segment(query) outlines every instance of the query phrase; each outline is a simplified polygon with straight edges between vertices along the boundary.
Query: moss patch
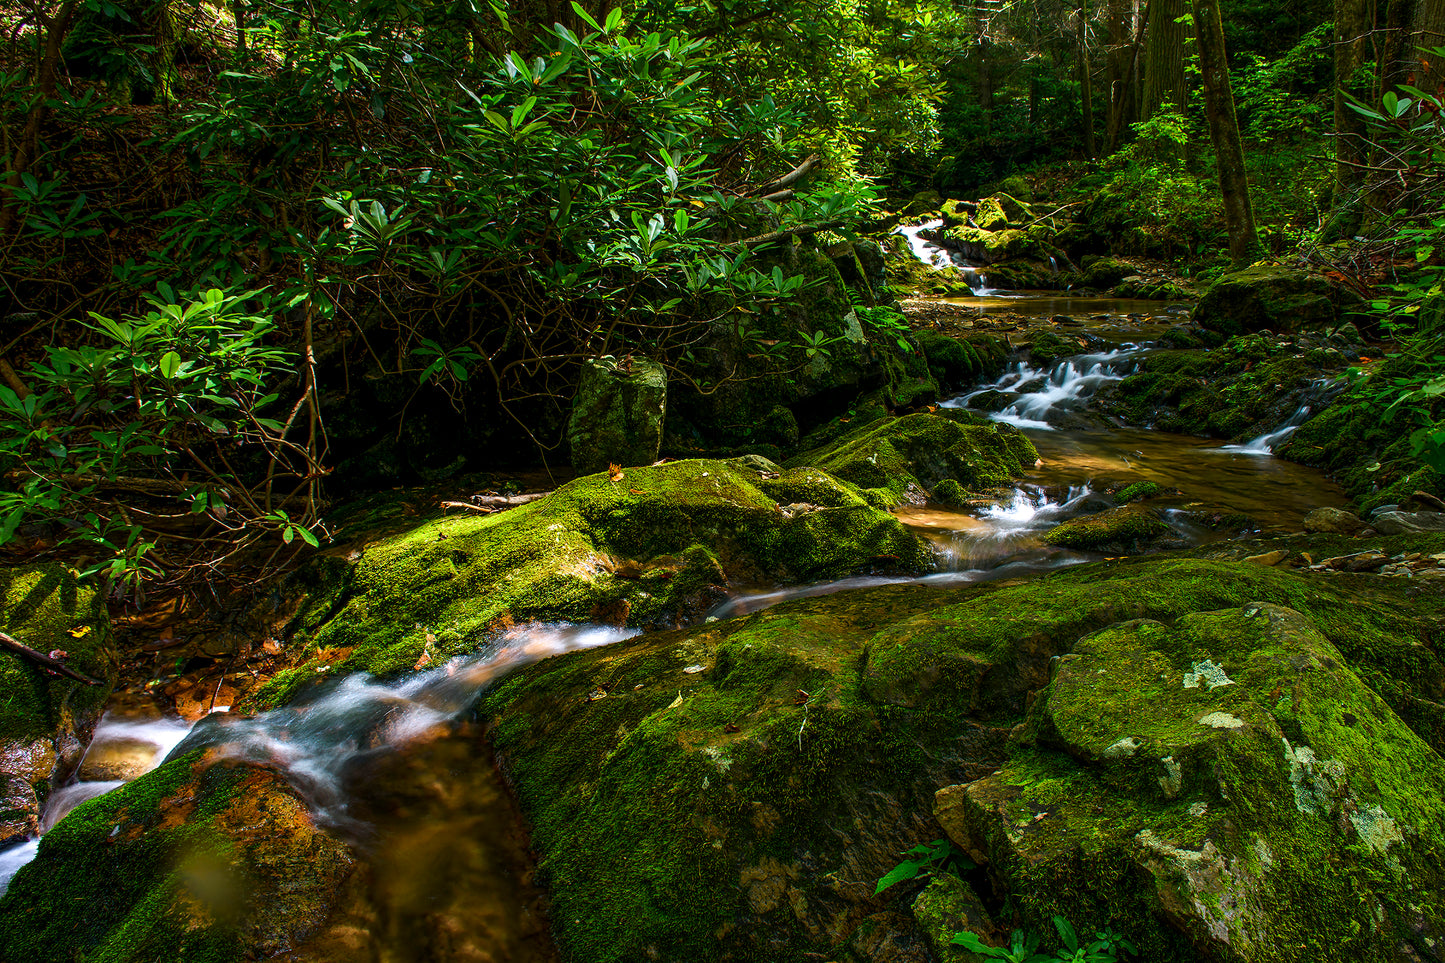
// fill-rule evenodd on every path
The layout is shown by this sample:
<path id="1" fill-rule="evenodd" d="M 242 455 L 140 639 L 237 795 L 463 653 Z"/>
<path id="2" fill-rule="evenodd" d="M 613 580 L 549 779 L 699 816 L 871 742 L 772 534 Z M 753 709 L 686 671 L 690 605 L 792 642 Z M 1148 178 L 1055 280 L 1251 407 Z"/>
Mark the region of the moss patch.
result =
<path id="1" fill-rule="evenodd" d="M 578 478 L 546 498 L 500 514 L 436 519 L 367 547 L 348 574 L 339 573 L 320 588 L 327 602 L 305 610 L 315 628 L 307 628 L 304 664 L 276 678 L 253 700 L 256 705 L 278 704 L 303 680 L 324 672 L 359 669 L 382 675 L 410 669 L 427 652 L 433 659 L 474 649 L 499 625 L 528 620 L 605 621 L 638 625 L 677 622 L 700 614 L 729 580 L 808 581 L 846 575 L 868 566 L 916 572 L 930 563 L 926 548 L 893 517 L 871 504 L 852 486 L 816 469 L 796 468 L 770 479 L 742 462 L 690 460 L 653 467 L 629 468 L 617 482 L 602 474 Z"/>
<path id="2" fill-rule="evenodd" d="M 789 461 L 789 465 L 813 464 L 864 489 L 878 492 L 890 504 L 898 504 L 911 498 L 920 498 L 944 479 L 952 479 L 971 491 L 1001 485 L 1023 474 L 1039 456 L 1024 434 L 1010 426 L 975 422 L 975 417 L 965 412 L 949 410 L 938 414 L 918 414 L 880 420 L 851 432 L 829 446 L 804 453 Z"/>

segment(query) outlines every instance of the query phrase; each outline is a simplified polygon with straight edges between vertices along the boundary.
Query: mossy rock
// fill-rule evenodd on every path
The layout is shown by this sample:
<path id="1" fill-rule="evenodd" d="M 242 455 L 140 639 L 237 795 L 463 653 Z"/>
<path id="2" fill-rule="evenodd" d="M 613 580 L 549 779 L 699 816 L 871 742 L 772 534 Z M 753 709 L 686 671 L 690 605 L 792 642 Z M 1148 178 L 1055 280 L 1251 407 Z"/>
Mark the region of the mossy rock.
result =
<path id="1" fill-rule="evenodd" d="M 914 844 L 938 838 L 931 793 L 943 785 L 983 778 L 1027 754 L 1010 748 L 1009 736 L 1077 640 L 1124 620 L 1151 619 L 1164 623 L 1257 600 L 1301 608 L 1338 651 L 1334 660 L 1385 700 L 1362 694 L 1360 720 L 1387 722 L 1390 737 L 1409 735 L 1383 706 L 1409 709 L 1445 693 L 1445 668 L 1421 639 L 1445 607 L 1440 597 L 1404 604 L 1405 580 L 1303 574 L 1234 562 L 1157 557 L 1074 567 L 1028 583 L 947 589 L 901 586 L 788 602 L 748 618 L 651 636 L 541 662 L 505 679 L 484 696 L 481 712 L 531 825 L 564 959 L 601 963 L 636 960 L 845 959 L 861 939 L 924 939 L 913 888 L 889 890 L 903 912 L 882 917 L 873 884 Z M 1149 949 L 1188 950 L 1171 923 L 1126 904 L 1101 916 L 1089 891 L 1112 892 L 1119 875 L 1080 872 L 1049 906 L 1086 930 L 1107 923 Z M 1043 806 L 1012 824 L 1024 836 L 1058 826 Z M 1133 852 L 1101 855 L 1090 867 L 1127 867 Z M 1031 902 L 1018 907 L 1046 933 L 1052 928 Z M 1048 748 L 1060 769 L 1076 775 L 1081 763 Z M 1140 800 L 1141 820 L 1172 802 Z M 1094 797 L 1082 796 L 1064 805 L 1087 812 Z M 945 913 L 923 906 L 923 917 L 940 925 Z M 1136 817 L 1130 808 L 1107 809 L 1114 820 Z M 1390 550 L 1445 541 L 1392 542 Z"/>
<path id="2" fill-rule="evenodd" d="M 283 701 L 298 683 L 321 672 L 358 669 L 384 675 L 411 669 L 422 657 L 440 658 L 478 648 L 497 626 L 528 620 L 602 621 L 637 625 L 674 624 L 700 615 L 730 580 L 793 582 L 839 577 L 870 566 L 916 572 L 930 563 L 927 549 L 892 516 L 871 504 L 852 486 L 815 468 L 795 468 L 770 478 L 741 462 L 690 460 L 628 470 L 615 482 L 605 473 L 576 479 L 545 498 L 499 514 L 435 519 L 367 546 L 348 573 L 329 579 L 325 604 L 309 608 L 303 662 L 274 679 L 255 699 L 260 707 Z"/>
<path id="3" fill-rule="evenodd" d="M 974 203 L 951 199 L 944 202 L 936 209 L 945 226 L 967 226 L 973 215 Z"/>
<path id="4" fill-rule="evenodd" d="M 1364 308 L 1359 296 L 1319 276 L 1287 267 L 1256 265 L 1224 276 L 1214 283 L 1200 300 L 1192 315 L 1193 321 L 1206 328 L 1230 334 L 1261 331 L 1290 332 L 1335 326 L 1345 314 Z"/>
<path id="5" fill-rule="evenodd" d="M 1063 336 L 1045 328 L 1029 333 L 1027 345 L 1030 357 L 1034 363 L 1047 369 L 1051 368 L 1065 358 L 1083 353 L 1086 349 L 1085 344 L 1078 338 Z"/>
<path id="6" fill-rule="evenodd" d="M 998 197 L 988 197 L 979 201 L 973 214 L 973 220 L 976 227 L 983 231 L 991 232 L 1000 231 L 1010 227 L 1010 219 Z"/>
<path id="7" fill-rule="evenodd" d="M 1113 288 L 1126 278 L 1137 273 L 1137 268 L 1129 263 L 1110 257 L 1098 257 L 1090 260 L 1081 272 L 1080 281 L 1084 286 L 1101 290 Z"/>
<path id="8" fill-rule="evenodd" d="M 601 471 L 613 463 L 626 466 L 650 464 L 657 460 L 662 441 L 667 398 L 667 371 L 661 364 L 641 359 L 624 363 L 608 360 L 587 360 L 583 365 L 568 427 L 568 440 L 573 468 L 583 474 Z"/>
<path id="9" fill-rule="evenodd" d="M 1161 486 L 1154 482 L 1148 481 L 1140 481 L 1124 487 L 1113 496 L 1116 502 L 1122 505 L 1156 496 L 1162 491 Z"/>
<path id="10" fill-rule="evenodd" d="M 103 595 L 93 587 L 79 585 L 71 572 L 57 564 L 0 569 L 0 630 L 38 652 L 66 651 L 65 664 L 103 684 L 94 687 L 51 673 L 9 651 L 0 650 L 0 846 L 36 833 L 38 813 L 51 789 L 67 778 L 78 764 L 116 679 L 118 666 Z"/>
<path id="11" fill-rule="evenodd" d="M 1045 534 L 1043 539 L 1047 544 L 1087 551 L 1101 551 L 1113 549 L 1128 551 L 1139 551 L 1155 540 L 1169 533 L 1169 528 L 1155 510 L 1141 505 L 1126 505 L 1118 508 L 1069 520 L 1055 527 Z"/>
<path id="12" fill-rule="evenodd" d="M 1123 920 L 1160 919 L 1138 942 L 1144 959 L 1208 959 L 1237 963 L 1400 960 L 1403 947 L 1439 945 L 1445 938 L 1445 872 L 1436 855 L 1445 844 L 1445 762 L 1397 717 L 1305 615 L 1286 607 L 1257 602 L 1244 607 L 1188 614 L 1171 626 L 1152 620 L 1126 622 L 1084 639 L 1059 662 L 1055 677 L 1028 717 L 1037 747 L 1021 752 L 998 773 L 961 788 L 960 842 L 987 861 L 1028 924 L 1043 929 L 1053 913 L 1063 913 L 1082 929 Z"/>
<path id="13" fill-rule="evenodd" d="M 77 808 L 44 836 L 36 858 L 18 872 L 0 903 L 0 959 L 60 963 L 80 959 L 130 963 L 176 960 L 216 963 L 271 957 L 290 952 L 323 925 L 357 862 L 349 846 L 318 829 L 304 802 L 278 772 L 226 763 L 210 765 L 193 752 Z"/>
<path id="14" fill-rule="evenodd" d="M 806 452 L 788 462 L 789 466 L 815 465 L 863 489 L 876 490 L 890 505 L 921 497 L 945 479 L 953 479 L 970 491 L 1007 484 L 1031 468 L 1039 455 L 1021 431 L 1006 425 L 974 422 L 974 417 L 960 410 L 936 414 L 916 414 L 878 421 L 851 432 L 828 447 Z"/>
<path id="15" fill-rule="evenodd" d="M 913 337 L 926 357 L 928 366 L 940 386 L 955 388 L 973 384 L 986 374 L 986 363 L 975 346 L 967 341 L 951 337 L 940 332 L 925 328 L 913 332 Z"/>
<path id="16" fill-rule="evenodd" d="M 942 245 L 958 251 L 969 259 L 990 265 L 1013 258 L 1025 258 L 1043 262 L 1057 253 L 1046 237 L 1039 233 L 1007 228 L 990 231 L 975 227 L 959 226 L 932 232 L 932 236 Z"/>

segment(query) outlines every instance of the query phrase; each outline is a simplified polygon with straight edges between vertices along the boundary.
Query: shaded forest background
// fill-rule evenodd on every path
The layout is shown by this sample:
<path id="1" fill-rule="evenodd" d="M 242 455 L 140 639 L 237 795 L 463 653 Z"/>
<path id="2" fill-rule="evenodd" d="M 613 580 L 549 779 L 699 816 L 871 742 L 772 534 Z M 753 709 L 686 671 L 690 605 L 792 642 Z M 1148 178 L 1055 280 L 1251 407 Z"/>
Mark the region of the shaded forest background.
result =
<path id="1" fill-rule="evenodd" d="M 855 242 L 890 226 L 917 196 L 974 197 L 1019 180 L 1058 207 L 1083 207 L 1088 250 L 1167 261 L 1181 277 L 1205 283 L 1253 256 L 1303 261 L 1371 298 L 1387 331 L 1411 332 L 1438 289 L 1440 98 L 1445 70 L 1445 3 L 1440 0 L 1000 2 L 649 2 L 633 6 L 548 2 L 207 3 L 67 0 L 0 6 L 0 296 L 1 540 L 14 552 L 71 540 L 98 547 L 88 570 L 139 585 L 172 567 L 155 549 L 160 532 L 175 534 L 210 561 L 254 544 L 316 542 L 323 508 L 339 493 L 510 466 L 566 463 L 562 434 L 581 363 L 662 360 L 675 380 L 706 396 L 729 378 L 700 350 L 723 327 L 778 371 L 827 349 L 785 322 L 818 295 L 798 252 Z M 1385 402 L 1409 401 L 1434 431 L 1429 365 Z M 1231 177 L 1247 184 L 1248 231 L 1232 231 Z M 1242 163 L 1217 161 L 1220 123 L 1236 131 Z M 1198 25 L 1219 22 L 1225 50 L 1213 53 Z M 140 497 L 174 503 L 138 518 Z"/>

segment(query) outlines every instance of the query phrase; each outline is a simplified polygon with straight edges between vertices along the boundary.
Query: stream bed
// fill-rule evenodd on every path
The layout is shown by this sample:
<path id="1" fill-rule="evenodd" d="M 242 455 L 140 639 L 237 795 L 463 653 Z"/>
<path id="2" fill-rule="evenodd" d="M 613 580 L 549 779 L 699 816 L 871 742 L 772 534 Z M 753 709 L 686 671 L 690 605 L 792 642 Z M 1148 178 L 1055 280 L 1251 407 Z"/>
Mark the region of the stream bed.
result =
<path id="1" fill-rule="evenodd" d="M 214 756 L 281 769 L 323 826 L 351 842 L 369 863 L 374 881 L 362 905 L 351 906 L 294 958 L 322 960 L 405 959 L 444 929 L 451 945 L 467 951 L 437 958 L 552 960 L 543 893 L 531 884 L 525 836 L 469 707 L 489 682 L 529 662 L 571 650 L 613 644 L 636 632 L 592 626 L 525 625 L 506 632 L 483 651 L 391 684 L 362 675 L 331 681 L 295 705 L 247 718 L 217 711 L 190 729 L 183 722 L 106 716 L 88 753 L 98 759 L 117 744 L 132 748 L 125 766 L 81 768 L 81 780 L 55 791 L 42 818 L 47 829 L 74 806 L 154 767 L 166 756 L 203 748 Z M 904 582 L 952 584 L 1021 577 L 1103 557 L 1050 545 L 1042 537 L 1060 522 L 1116 507 L 1110 493 L 1136 482 L 1154 482 L 1164 491 L 1150 502 L 1171 529 L 1171 546 L 1183 547 L 1254 531 L 1295 531 L 1314 507 L 1347 505 L 1345 493 L 1315 471 L 1271 457 L 1270 447 L 1294 427 L 1285 423 L 1239 446 L 1105 424 L 1087 416 L 1090 398 L 1100 387 L 1128 376 L 1155 331 L 1179 319 L 1176 306 L 1061 297 L 971 298 L 1006 305 L 1005 310 L 1088 318 L 1081 328 L 1116 345 L 1060 361 L 1048 371 L 1017 361 L 999 378 L 943 402 L 945 407 L 972 408 L 1025 431 L 1040 453 L 1039 464 L 1013 487 L 956 507 L 922 503 L 897 510 L 901 520 L 935 546 L 938 570 L 918 578 L 863 576 L 814 585 L 743 587 L 709 613 L 709 619 L 734 618 L 790 599 Z M 0 891 L 37 850 L 33 840 L 0 853 Z"/>

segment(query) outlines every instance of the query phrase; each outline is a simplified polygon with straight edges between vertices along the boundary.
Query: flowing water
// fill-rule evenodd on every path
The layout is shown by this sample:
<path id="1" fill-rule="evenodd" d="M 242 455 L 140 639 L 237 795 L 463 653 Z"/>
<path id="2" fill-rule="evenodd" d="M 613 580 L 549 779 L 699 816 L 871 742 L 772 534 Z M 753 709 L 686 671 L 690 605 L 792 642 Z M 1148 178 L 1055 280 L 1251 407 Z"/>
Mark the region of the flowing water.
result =
<path id="1" fill-rule="evenodd" d="M 412 959 L 499 959 L 543 963 L 555 960 L 546 922 L 545 895 L 531 883 L 526 840 L 483 737 L 468 715 L 483 687 L 507 672 L 553 654 L 616 643 L 635 631 L 591 626 L 535 624 L 514 628 L 471 656 L 390 684 L 361 674 L 329 682 L 291 706 L 247 718 L 220 711 L 195 724 L 111 714 L 102 719 L 75 782 L 53 793 L 41 818 L 46 831 L 75 806 L 159 764 L 166 757 L 204 748 L 215 757 L 269 766 L 283 772 L 323 825 L 354 844 L 371 872 L 364 896 L 349 896 L 333 922 L 293 958 L 319 961 L 386 961 Z M 1047 369 L 1016 361 L 999 378 L 944 403 L 952 407 L 986 406 L 989 418 L 1023 428 L 1040 452 L 1040 463 L 1012 488 L 955 508 L 922 503 L 898 510 L 899 519 L 934 545 L 939 570 L 922 578 L 858 577 L 815 585 L 748 588 L 714 608 L 709 618 L 732 618 L 789 599 L 907 581 L 958 584 L 1024 576 L 1099 557 L 1048 545 L 1042 537 L 1062 521 L 1115 507 L 1109 492 L 1134 482 L 1155 481 L 1167 494 L 1153 500 L 1181 546 L 1237 534 L 1240 528 L 1210 524 L 1223 516 L 1247 516 L 1257 528 L 1298 529 L 1304 514 L 1315 507 L 1348 503 L 1341 491 L 1311 470 L 1269 456 L 1274 447 L 1328 400 L 1335 386 L 1321 380 L 1289 420 L 1243 445 L 1230 446 L 1148 430 L 1108 427 L 1081 415 L 1099 387 L 1126 377 L 1148 347 L 1143 335 L 1176 318 L 1172 308 L 1149 301 L 1147 311 L 1120 312 L 1136 305 L 1095 299 L 1006 299 L 1042 313 L 1090 313 L 1089 333 L 1113 340 L 1116 346 L 1068 358 Z M 37 840 L 0 852 L 0 893 L 17 870 L 35 855 Z M 916 229 L 902 229 L 917 244 Z"/>

